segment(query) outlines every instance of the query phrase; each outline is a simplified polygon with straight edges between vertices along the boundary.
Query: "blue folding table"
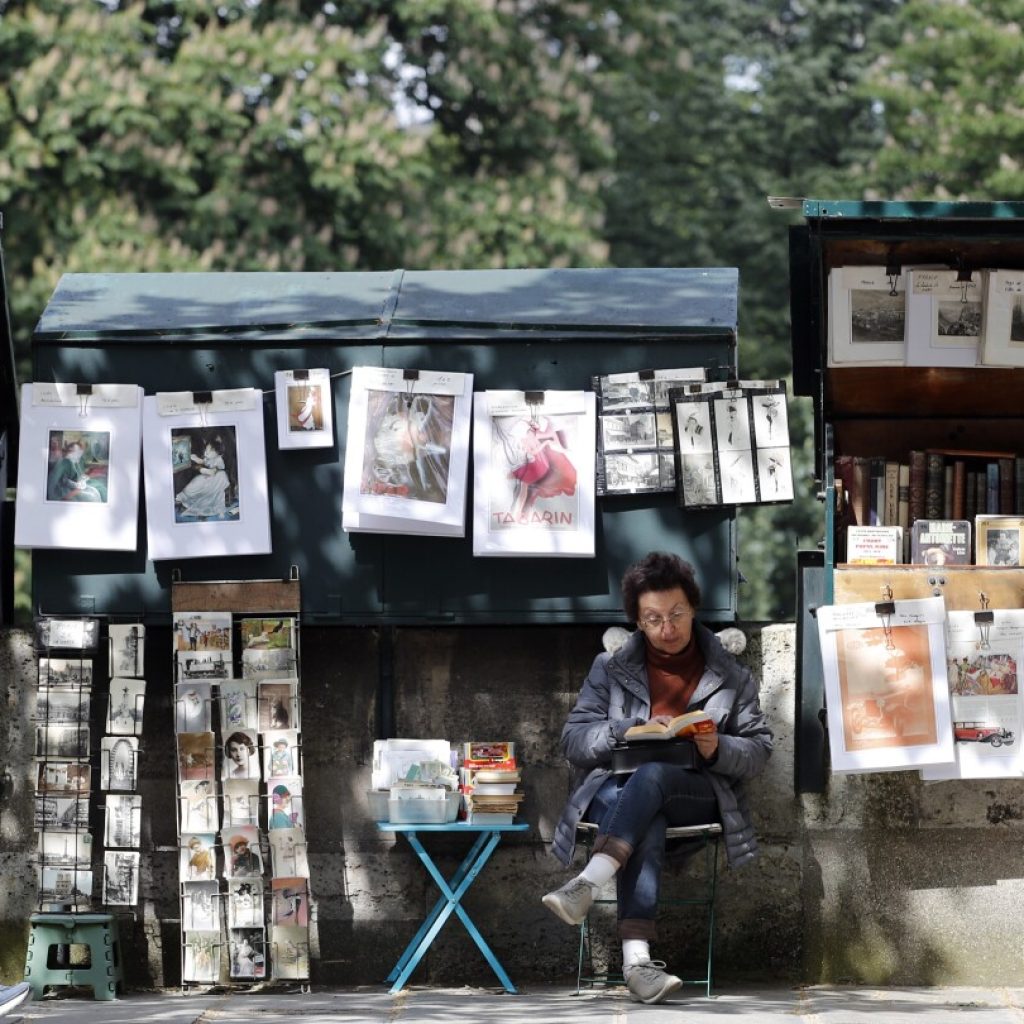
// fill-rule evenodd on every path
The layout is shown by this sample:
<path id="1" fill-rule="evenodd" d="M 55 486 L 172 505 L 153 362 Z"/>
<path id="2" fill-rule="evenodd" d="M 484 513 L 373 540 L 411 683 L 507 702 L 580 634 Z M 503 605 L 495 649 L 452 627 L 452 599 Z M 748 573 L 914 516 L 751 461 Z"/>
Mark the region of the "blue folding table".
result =
<path id="1" fill-rule="evenodd" d="M 460 821 L 443 824 L 415 824 L 376 822 L 380 831 L 405 834 L 410 844 L 441 892 L 440 897 L 386 979 L 393 983 L 390 992 L 395 993 L 401 990 L 453 912 L 461 921 L 508 993 L 517 991 L 502 966 L 462 905 L 462 898 L 476 879 L 506 832 L 520 832 L 528 829 L 528 824 L 481 825 Z M 421 833 L 475 834 L 474 842 L 450 881 L 446 881 L 417 835 Z"/>

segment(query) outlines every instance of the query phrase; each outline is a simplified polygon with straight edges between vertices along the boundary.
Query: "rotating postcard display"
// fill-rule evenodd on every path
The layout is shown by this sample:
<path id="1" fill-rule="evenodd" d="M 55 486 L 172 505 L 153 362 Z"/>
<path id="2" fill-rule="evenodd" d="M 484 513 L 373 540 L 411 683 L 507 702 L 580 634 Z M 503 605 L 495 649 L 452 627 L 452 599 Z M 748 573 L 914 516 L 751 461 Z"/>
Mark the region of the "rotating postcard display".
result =
<path id="1" fill-rule="evenodd" d="M 699 385 L 670 391 L 679 462 L 676 487 L 681 507 L 698 508 L 732 505 L 785 503 L 794 499 L 784 381 L 741 381 Z"/>
<path id="2" fill-rule="evenodd" d="M 352 373 L 343 491 L 342 524 L 345 531 L 464 537 L 472 374 L 355 366 Z"/>
<path id="3" fill-rule="evenodd" d="M 20 547 L 113 550 L 135 550 L 137 546 L 142 389 L 133 385 L 88 385 L 35 383 L 23 385 L 21 395 L 21 434 L 19 448 L 19 476 L 16 503 L 15 544 Z"/>
<path id="4" fill-rule="evenodd" d="M 329 370 L 320 368 L 279 371 L 274 373 L 276 401 L 278 444 L 279 449 L 329 448 L 334 446 L 332 394 Z"/>
<path id="5" fill-rule="evenodd" d="M 143 412 L 143 438 L 149 558 L 153 560 L 270 553 L 271 547 L 268 492 L 261 393 L 255 388 L 222 391 L 167 393 L 145 398 Z"/>
<path id="6" fill-rule="evenodd" d="M 504 556 L 594 557 L 596 396 L 590 391 L 486 391 L 474 395 L 474 468 L 475 474 L 473 555 Z"/>

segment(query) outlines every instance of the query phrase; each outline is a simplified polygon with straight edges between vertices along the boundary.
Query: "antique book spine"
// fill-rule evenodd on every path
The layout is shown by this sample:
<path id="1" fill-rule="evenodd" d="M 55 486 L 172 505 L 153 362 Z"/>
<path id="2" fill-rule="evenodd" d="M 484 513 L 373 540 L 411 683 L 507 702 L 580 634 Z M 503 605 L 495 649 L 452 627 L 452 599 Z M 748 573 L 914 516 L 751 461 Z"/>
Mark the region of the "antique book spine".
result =
<path id="1" fill-rule="evenodd" d="M 943 519 L 944 489 L 944 457 L 939 453 L 930 452 L 926 453 L 925 480 L 924 519 Z"/>
<path id="2" fill-rule="evenodd" d="M 1018 455 L 1015 459 L 1015 497 L 1014 514 L 1020 516 L 1024 515 L 1024 457 Z"/>
<path id="3" fill-rule="evenodd" d="M 1014 467 L 1014 458 L 999 458 L 998 463 L 999 485 L 999 514 L 1006 515 L 1013 515 L 1015 498 Z"/>
<path id="4" fill-rule="evenodd" d="M 862 456 L 855 456 L 853 468 L 853 489 L 851 495 L 851 502 L 857 525 L 870 525 L 870 458 Z"/>
<path id="5" fill-rule="evenodd" d="M 903 529 L 904 545 L 904 562 L 909 561 L 910 521 L 910 468 L 909 463 L 899 463 L 898 468 L 898 513 L 897 524 Z"/>
<path id="6" fill-rule="evenodd" d="M 986 487 L 985 510 L 986 514 L 999 514 L 999 465 L 997 461 L 991 461 L 986 464 Z"/>
<path id="7" fill-rule="evenodd" d="M 873 526 L 883 525 L 884 503 L 885 459 L 876 455 L 870 459 L 870 494 L 869 524 Z"/>
<path id="8" fill-rule="evenodd" d="M 965 460 L 958 459 L 953 461 L 953 486 L 951 519 L 962 520 L 966 518 L 966 478 L 967 474 Z"/>
<path id="9" fill-rule="evenodd" d="M 986 470 L 979 468 L 976 478 L 976 486 L 975 490 L 976 498 L 976 515 L 982 515 L 986 514 L 987 476 Z"/>
<path id="10" fill-rule="evenodd" d="M 946 519 L 952 518 L 953 491 L 954 468 L 952 462 L 946 460 L 944 467 L 943 508 L 943 514 Z"/>
<path id="11" fill-rule="evenodd" d="M 909 454 L 909 519 L 911 524 L 918 519 L 925 518 L 926 462 L 926 456 L 924 450 L 912 450 Z"/>
<path id="12" fill-rule="evenodd" d="M 894 461 L 886 461 L 885 466 L 884 489 L 884 509 L 882 525 L 890 526 L 899 525 L 898 518 L 899 464 Z"/>
<path id="13" fill-rule="evenodd" d="M 970 469 L 966 472 L 965 495 L 965 514 L 963 518 L 973 522 L 974 518 L 977 513 L 977 484 L 978 472 L 974 469 Z"/>

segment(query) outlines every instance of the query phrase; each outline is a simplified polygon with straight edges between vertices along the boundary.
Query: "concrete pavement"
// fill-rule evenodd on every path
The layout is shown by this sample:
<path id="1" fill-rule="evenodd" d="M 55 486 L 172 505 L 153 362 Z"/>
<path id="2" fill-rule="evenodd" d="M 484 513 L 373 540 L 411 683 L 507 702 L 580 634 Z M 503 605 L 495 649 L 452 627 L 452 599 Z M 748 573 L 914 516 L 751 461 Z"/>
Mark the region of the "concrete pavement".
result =
<path id="1" fill-rule="evenodd" d="M 1005 1024 L 1024 1024 L 1024 989 L 988 987 L 874 988 L 854 987 L 730 988 L 711 999 L 685 992 L 671 1002 L 653 1006 L 633 1003 L 622 988 L 588 992 L 576 998 L 573 988 L 561 986 L 530 987 L 513 996 L 499 990 L 468 988 L 452 989 L 410 988 L 392 997 L 381 985 L 353 989 L 316 991 L 309 993 L 254 992 L 198 993 L 182 996 L 177 990 L 152 993 L 132 993 L 114 1002 L 100 1002 L 66 995 L 24 1005 L 4 1019 L 4 1024 L 39 1022 L 56 1024 L 237 1024 L 254 1021 L 293 1024 L 436 1024 L 452 1021 L 483 1022 L 487 1024 L 557 1024 L 726 1024 L 733 1021 L 754 1024 L 792 1024 L 793 1020 L 817 1024 Z"/>

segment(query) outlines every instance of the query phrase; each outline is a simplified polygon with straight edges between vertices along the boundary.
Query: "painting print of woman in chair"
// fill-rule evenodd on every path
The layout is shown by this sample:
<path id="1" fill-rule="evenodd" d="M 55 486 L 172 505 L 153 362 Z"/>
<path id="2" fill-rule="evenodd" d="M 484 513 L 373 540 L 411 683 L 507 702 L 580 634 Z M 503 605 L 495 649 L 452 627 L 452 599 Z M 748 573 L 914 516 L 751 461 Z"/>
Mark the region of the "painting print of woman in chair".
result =
<path id="1" fill-rule="evenodd" d="M 240 517 L 238 484 L 237 441 L 234 425 L 214 428 L 175 428 L 171 430 L 172 471 L 174 475 L 175 523 L 190 523 L 212 521 L 238 521 Z"/>
<path id="2" fill-rule="evenodd" d="M 50 431 L 47 484 L 47 501 L 106 503 L 107 499 L 107 487 L 109 464 L 109 432 L 83 431 L 56 431 Z"/>

